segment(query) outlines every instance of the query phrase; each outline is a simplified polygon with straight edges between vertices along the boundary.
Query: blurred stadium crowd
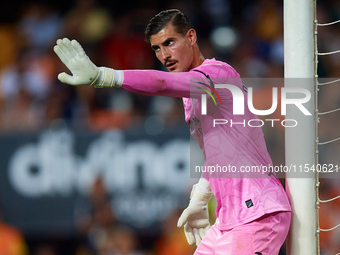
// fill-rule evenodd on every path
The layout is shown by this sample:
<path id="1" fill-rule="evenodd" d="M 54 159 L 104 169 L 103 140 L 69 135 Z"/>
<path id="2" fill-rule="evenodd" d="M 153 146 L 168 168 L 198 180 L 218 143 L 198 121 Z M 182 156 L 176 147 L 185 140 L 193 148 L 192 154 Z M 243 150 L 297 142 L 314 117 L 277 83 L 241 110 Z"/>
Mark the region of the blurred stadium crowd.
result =
<path id="1" fill-rule="evenodd" d="M 245 78 L 283 78 L 283 2 L 276 0 L 210 0 L 160 1 L 147 0 L 133 1 L 120 1 L 73 0 L 69 1 L 11 1 L 9 11 L 0 19 L 0 131 L 2 135 L 37 132 L 62 122 L 74 130 L 99 132 L 114 128 L 127 130 L 144 129 L 149 133 L 156 132 L 152 127 L 158 125 L 160 133 L 163 129 L 185 128 L 181 99 L 143 96 L 116 89 L 95 89 L 89 86 L 72 87 L 61 83 L 57 80 L 57 73 L 68 70 L 54 54 L 53 49 L 56 39 L 66 37 L 79 40 L 92 61 L 99 66 L 106 66 L 118 69 L 154 69 L 165 70 L 158 62 L 149 46 L 144 40 L 144 28 L 150 18 L 163 9 L 178 8 L 188 15 L 197 30 L 199 47 L 205 58 L 214 58 L 230 63 Z M 92 214 L 95 219 L 82 219 L 80 234 L 92 234 L 97 230 L 91 227 L 96 220 L 99 225 L 109 226 L 93 246 L 94 250 L 79 246 L 74 254 L 79 255 L 96 254 L 100 255 L 119 254 L 123 255 L 152 254 L 162 255 L 171 254 L 192 254 L 193 248 L 188 246 L 181 230 L 175 229 L 179 211 L 175 213 L 164 222 L 164 234 L 157 239 L 152 249 L 146 252 L 138 250 L 138 238 L 132 230 L 126 227 L 113 224 L 115 215 L 108 207 L 102 197 L 105 188 L 100 186 L 100 179 L 93 188 L 100 195 L 93 205 L 93 210 L 99 212 Z M 284 164 L 284 132 L 282 126 L 274 128 L 264 128 L 268 148 L 275 164 Z M 340 49 L 340 25 L 336 25 L 319 29 L 318 39 L 320 52 L 332 51 Z M 340 2 L 336 0 L 328 0 L 318 2 L 318 22 L 323 23 L 340 19 Z M 340 209 L 340 200 L 321 206 L 320 223 L 322 228 L 328 228 L 340 223 L 340 217 L 336 218 Z M 340 61 L 339 53 L 334 55 L 319 58 L 319 77 L 339 77 Z M 327 140 L 340 136 L 338 126 L 340 118 L 336 113 L 321 120 L 320 129 L 320 140 Z M 328 255 L 340 252 L 340 229 L 321 234 L 322 255 Z M 339 108 L 340 89 L 332 88 L 320 90 L 320 111 Z M 45 245 L 32 247 L 28 244 L 25 252 L 2 253 L 1 249 L 5 249 L 0 237 L 0 251 L 1 255 L 13 254 L 52 255 L 62 254 L 56 247 Z M 339 179 L 324 179 L 321 184 L 321 195 L 324 199 L 339 195 Z M 321 161 L 339 163 L 337 144 L 334 143 L 320 150 Z M 263 85 L 255 88 L 261 97 L 255 104 L 265 107 L 271 104 L 271 90 Z M 20 234 L 13 231 L 12 240 L 20 240 Z M 0 236 L 2 227 L 0 223 Z"/>

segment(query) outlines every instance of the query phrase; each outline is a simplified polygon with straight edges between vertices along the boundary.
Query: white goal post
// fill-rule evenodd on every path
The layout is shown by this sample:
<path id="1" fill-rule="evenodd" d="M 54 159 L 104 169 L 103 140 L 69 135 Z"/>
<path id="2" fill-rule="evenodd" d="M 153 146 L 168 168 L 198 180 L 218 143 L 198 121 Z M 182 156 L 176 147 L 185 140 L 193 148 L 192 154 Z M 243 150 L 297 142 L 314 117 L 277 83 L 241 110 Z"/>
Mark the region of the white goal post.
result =
<path id="1" fill-rule="evenodd" d="M 285 147 L 286 165 L 298 166 L 307 164 L 317 166 L 317 159 L 316 154 L 317 148 L 316 133 L 317 129 L 315 115 L 316 98 L 315 87 L 316 70 L 315 61 L 315 51 L 316 43 L 314 39 L 315 25 L 315 11 L 316 5 L 315 0 L 284 0 L 284 49 L 285 87 L 298 87 L 308 89 L 311 93 L 311 98 L 309 102 L 309 109 L 313 109 L 312 116 L 306 117 L 292 105 L 287 107 L 287 112 L 286 119 L 294 119 L 298 120 L 298 125 L 293 128 L 285 128 Z M 287 255 L 317 255 L 319 249 L 317 246 L 317 234 L 316 229 L 317 225 L 316 198 L 316 185 L 315 173 L 311 172 L 297 178 L 296 174 L 292 173 L 286 173 L 286 189 L 293 209 L 291 229 L 287 239 Z"/>

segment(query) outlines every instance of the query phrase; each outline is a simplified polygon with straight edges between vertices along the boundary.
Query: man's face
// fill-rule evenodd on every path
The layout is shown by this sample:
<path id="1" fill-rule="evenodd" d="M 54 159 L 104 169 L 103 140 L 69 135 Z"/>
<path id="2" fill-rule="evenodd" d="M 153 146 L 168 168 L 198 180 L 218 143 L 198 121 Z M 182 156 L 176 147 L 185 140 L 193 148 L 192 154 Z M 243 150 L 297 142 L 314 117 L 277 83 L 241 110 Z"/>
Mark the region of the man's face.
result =
<path id="1" fill-rule="evenodd" d="M 192 47 L 196 42 L 196 35 L 193 29 L 189 30 L 187 34 L 184 36 L 181 34 L 176 32 L 174 26 L 169 24 L 166 26 L 156 34 L 151 36 L 150 41 L 151 47 L 155 52 L 156 56 L 161 63 L 166 67 L 169 72 L 184 72 L 188 71 L 194 67 L 192 67 L 194 52 Z"/>

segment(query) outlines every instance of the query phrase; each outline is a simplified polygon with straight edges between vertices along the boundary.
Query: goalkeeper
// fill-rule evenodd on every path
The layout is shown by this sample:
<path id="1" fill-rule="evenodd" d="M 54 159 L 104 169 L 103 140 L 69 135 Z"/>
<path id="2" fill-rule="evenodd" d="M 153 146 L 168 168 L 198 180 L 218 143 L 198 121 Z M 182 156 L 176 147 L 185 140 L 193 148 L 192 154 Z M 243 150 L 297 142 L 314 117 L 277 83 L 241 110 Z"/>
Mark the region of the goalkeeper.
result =
<path id="1" fill-rule="evenodd" d="M 205 59 L 198 48 L 196 33 L 189 19 L 178 10 L 168 10 L 161 12 L 151 19 L 145 31 L 145 36 L 156 56 L 169 72 L 153 70 L 116 70 L 105 67 L 98 67 L 90 61 L 77 41 L 65 38 L 58 40 L 54 50 L 61 60 L 73 74 L 62 73 L 58 75 L 58 80 L 71 85 L 92 85 L 97 88 L 106 87 L 116 87 L 140 94 L 177 97 L 183 97 L 185 120 L 189 125 L 191 133 L 203 151 L 206 165 L 230 165 L 239 167 L 243 165 L 256 166 L 264 166 L 273 165 L 267 150 L 261 128 L 241 125 L 213 125 L 213 119 L 232 119 L 237 123 L 258 118 L 245 107 L 243 116 L 233 114 L 233 95 L 229 89 L 214 89 L 214 85 L 222 79 L 224 84 L 232 84 L 238 87 L 245 99 L 247 91 L 238 74 L 229 64 L 212 59 Z M 189 205 L 182 214 L 178 222 L 179 227 L 183 226 L 189 244 L 198 244 L 195 255 L 212 254 L 254 254 L 273 255 L 278 254 L 289 230 L 291 215 L 291 208 L 286 194 L 281 184 L 274 174 L 261 174 L 236 176 L 230 173 L 216 174 L 205 173 L 193 188 Z M 217 203 L 215 224 L 210 228 L 208 217 L 207 204 L 213 193 Z M 206 101 L 208 114 L 201 114 L 202 103 L 202 89 L 213 96 Z M 215 95 L 220 101 L 221 105 L 214 105 Z"/>

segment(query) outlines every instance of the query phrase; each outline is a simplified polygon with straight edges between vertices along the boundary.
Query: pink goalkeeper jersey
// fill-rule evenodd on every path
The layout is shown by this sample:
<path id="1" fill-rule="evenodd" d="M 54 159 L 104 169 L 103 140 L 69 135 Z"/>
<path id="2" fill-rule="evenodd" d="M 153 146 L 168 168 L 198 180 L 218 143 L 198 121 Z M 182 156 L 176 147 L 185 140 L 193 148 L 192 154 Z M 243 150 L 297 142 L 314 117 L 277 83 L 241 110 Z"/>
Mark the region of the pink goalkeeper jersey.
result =
<path id="1" fill-rule="evenodd" d="M 261 127 L 251 127 L 259 125 L 257 116 L 250 112 L 244 99 L 244 114 L 238 115 L 233 115 L 233 96 L 230 90 L 225 88 L 211 89 L 216 84 L 231 84 L 237 87 L 242 92 L 245 99 L 247 98 L 247 89 L 243 84 L 237 72 L 229 64 L 211 59 L 207 59 L 199 66 L 187 72 L 171 73 L 152 70 L 124 70 L 124 80 L 122 88 L 139 94 L 183 97 L 185 113 L 185 120 L 189 125 L 191 134 L 195 138 L 203 152 L 205 159 L 205 169 L 213 168 L 221 170 L 213 172 L 204 171 L 203 176 L 208 180 L 217 202 L 216 214 L 218 218 L 217 227 L 222 230 L 227 230 L 239 225 L 252 221 L 266 214 L 279 211 L 292 211 L 286 194 L 281 184 L 274 174 L 269 171 L 269 167 L 273 164 L 267 151 Z M 210 92 L 212 97 L 207 96 L 207 114 L 202 115 L 201 93 Z M 244 170 L 255 166 L 268 168 L 268 172 L 245 172 Z M 226 124 L 214 124 L 214 120 Z M 248 125 L 250 119 L 252 124 Z"/>

